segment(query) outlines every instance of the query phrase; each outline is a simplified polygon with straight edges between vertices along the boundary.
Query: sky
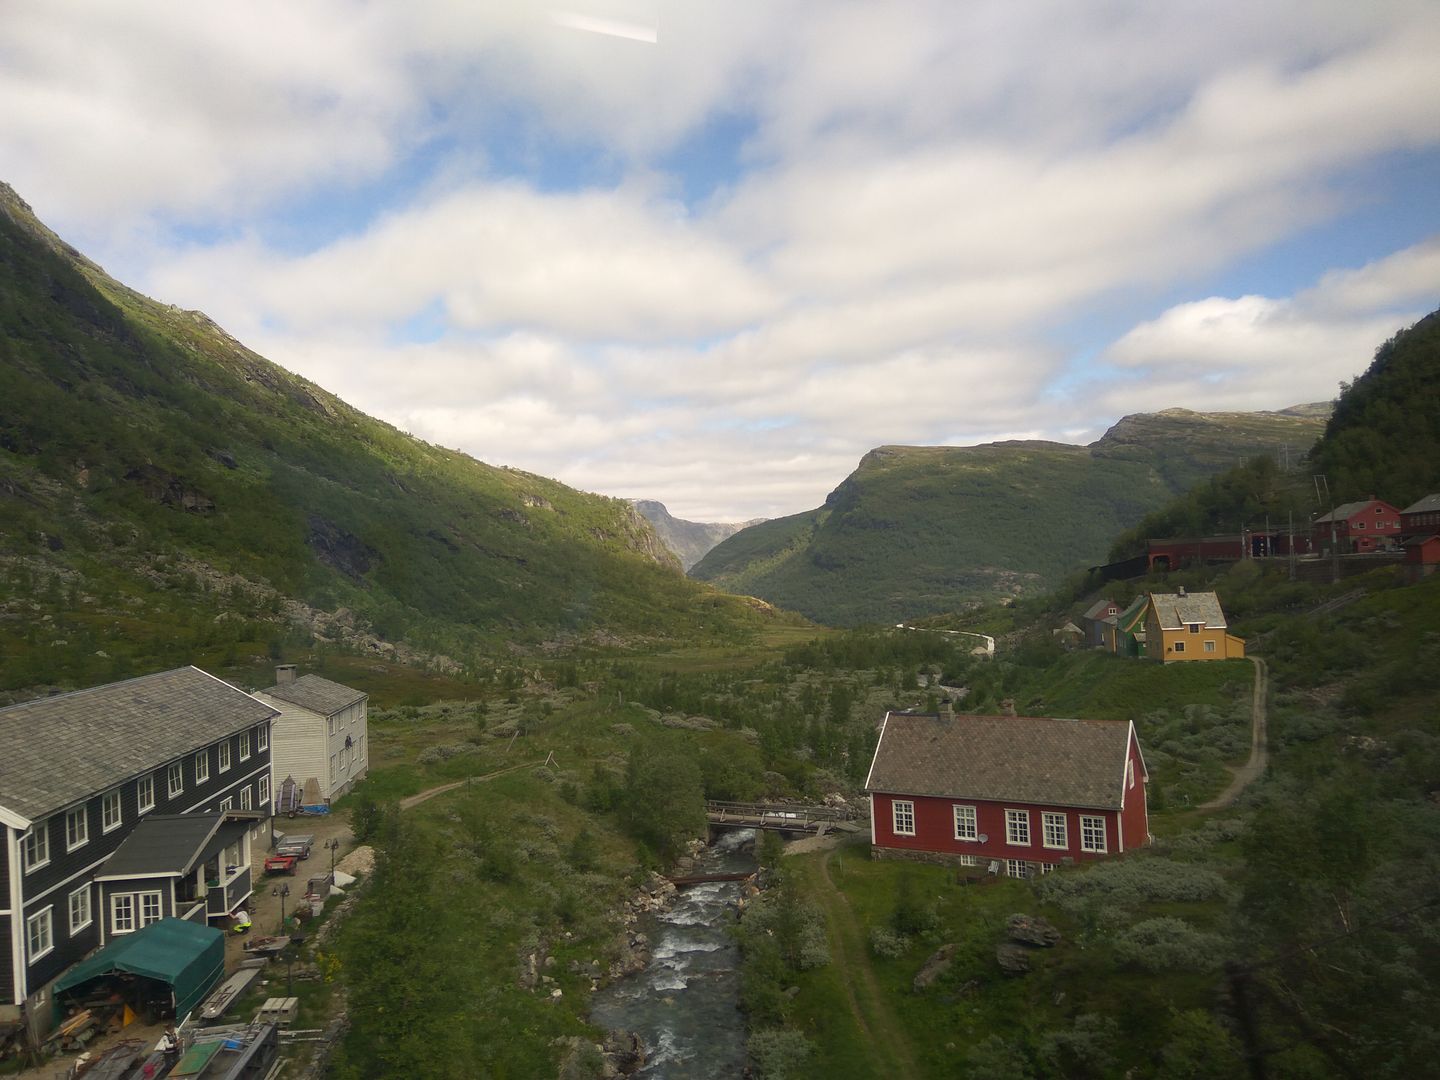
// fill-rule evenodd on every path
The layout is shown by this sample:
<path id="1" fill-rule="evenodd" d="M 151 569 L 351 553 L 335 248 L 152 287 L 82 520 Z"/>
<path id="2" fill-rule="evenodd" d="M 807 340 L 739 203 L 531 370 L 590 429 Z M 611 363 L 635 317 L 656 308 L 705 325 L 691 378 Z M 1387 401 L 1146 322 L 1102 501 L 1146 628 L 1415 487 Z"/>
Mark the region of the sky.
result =
<path id="1" fill-rule="evenodd" d="M 556 4 L 447 0 L 247 0 L 4 0 L 0 53 L 0 173 L 49 225 L 124 282 L 165 302 L 204 311 L 255 350 L 418 437 L 606 495 L 658 499 L 683 519 L 727 522 L 810 510 L 876 445 L 964 445 L 1014 437 L 1089 442 L 1125 413 L 1163 409 L 1256 410 L 1333 399 L 1387 338 L 1440 304 L 1440 4 L 1375 0 L 848 2 L 844 0 L 557 0 Z"/>

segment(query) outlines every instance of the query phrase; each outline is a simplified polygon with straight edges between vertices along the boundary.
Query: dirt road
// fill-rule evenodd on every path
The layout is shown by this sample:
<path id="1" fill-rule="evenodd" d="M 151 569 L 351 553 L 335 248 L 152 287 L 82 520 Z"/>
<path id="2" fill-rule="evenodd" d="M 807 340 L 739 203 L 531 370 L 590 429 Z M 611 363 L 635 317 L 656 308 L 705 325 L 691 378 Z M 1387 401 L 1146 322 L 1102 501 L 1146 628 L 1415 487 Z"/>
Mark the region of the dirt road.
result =
<path id="1" fill-rule="evenodd" d="M 1246 764 L 1237 769 L 1231 782 L 1219 796 L 1201 806 L 1200 810 L 1213 810 L 1226 808 L 1232 805 L 1241 792 L 1263 774 L 1268 765 L 1267 709 L 1268 681 L 1268 668 L 1263 659 L 1251 656 L 1250 659 L 1255 668 L 1255 680 L 1252 696 L 1252 742 L 1250 756 Z"/>

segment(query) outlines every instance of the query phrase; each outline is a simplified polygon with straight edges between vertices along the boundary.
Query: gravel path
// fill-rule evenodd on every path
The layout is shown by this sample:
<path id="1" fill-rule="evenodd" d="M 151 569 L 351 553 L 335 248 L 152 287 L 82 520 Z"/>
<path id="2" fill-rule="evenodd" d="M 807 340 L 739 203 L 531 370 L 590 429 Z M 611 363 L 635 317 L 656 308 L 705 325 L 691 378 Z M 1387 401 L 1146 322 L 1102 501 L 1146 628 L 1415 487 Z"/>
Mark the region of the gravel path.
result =
<path id="1" fill-rule="evenodd" d="M 1252 743 L 1250 756 L 1246 764 L 1238 768 L 1229 786 L 1218 797 L 1200 806 L 1201 811 L 1228 808 L 1246 788 L 1263 774 L 1268 765 L 1267 710 L 1268 680 L 1268 667 L 1260 657 L 1249 657 L 1255 668 L 1255 679 L 1252 697 Z"/>

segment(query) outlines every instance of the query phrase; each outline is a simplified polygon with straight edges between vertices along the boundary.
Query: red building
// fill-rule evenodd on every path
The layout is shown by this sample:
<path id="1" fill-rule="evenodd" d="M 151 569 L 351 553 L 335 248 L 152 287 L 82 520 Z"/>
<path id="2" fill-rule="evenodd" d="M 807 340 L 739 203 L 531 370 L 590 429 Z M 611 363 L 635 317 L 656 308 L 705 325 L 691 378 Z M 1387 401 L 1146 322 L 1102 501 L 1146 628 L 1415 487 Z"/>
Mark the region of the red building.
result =
<path id="1" fill-rule="evenodd" d="M 1407 580 L 1413 584 L 1435 572 L 1440 566 L 1440 534 L 1409 537 L 1404 543 L 1404 569 Z"/>
<path id="2" fill-rule="evenodd" d="M 1401 532 L 1406 537 L 1435 535 L 1440 534 L 1440 494 L 1430 494 L 1404 509 L 1401 514 L 1402 527 Z"/>
<path id="3" fill-rule="evenodd" d="M 1149 843 L 1146 786 L 1148 774 L 1133 725 L 1129 722 L 1001 716 L 956 715 L 949 711 L 939 714 L 887 713 L 866 785 L 871 798 L 872 856 L 981 865 L 995 860 L 1009 876 L 1024 877 L 1064 864 L 1122 852 Z"/>
<path id="4" fill-rule="evenodd" d="M 1312 534 L 1316 548 L 1328 552 L 1336 544 L 1341 553 L 1369 553 L 1381 546 L 1390 547 L 1402 534 L 1401 512 L 1395 507 L 1372 496 L 1367 500 L 1344 504 L 1314 520 Z"/>

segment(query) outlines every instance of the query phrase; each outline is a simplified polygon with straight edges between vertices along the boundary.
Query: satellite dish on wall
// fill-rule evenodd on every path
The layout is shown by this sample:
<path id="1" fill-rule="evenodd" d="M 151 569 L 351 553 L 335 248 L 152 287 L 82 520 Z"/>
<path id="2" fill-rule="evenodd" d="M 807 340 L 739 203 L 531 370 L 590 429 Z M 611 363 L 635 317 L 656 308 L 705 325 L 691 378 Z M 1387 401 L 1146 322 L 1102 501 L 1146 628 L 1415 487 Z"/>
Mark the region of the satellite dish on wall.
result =
<path id="1" fill-rule="evenodd" d="M 977 840 L 981 843 L 987 843 L 989 839 L 988 834 L 979 834 Z"/>

